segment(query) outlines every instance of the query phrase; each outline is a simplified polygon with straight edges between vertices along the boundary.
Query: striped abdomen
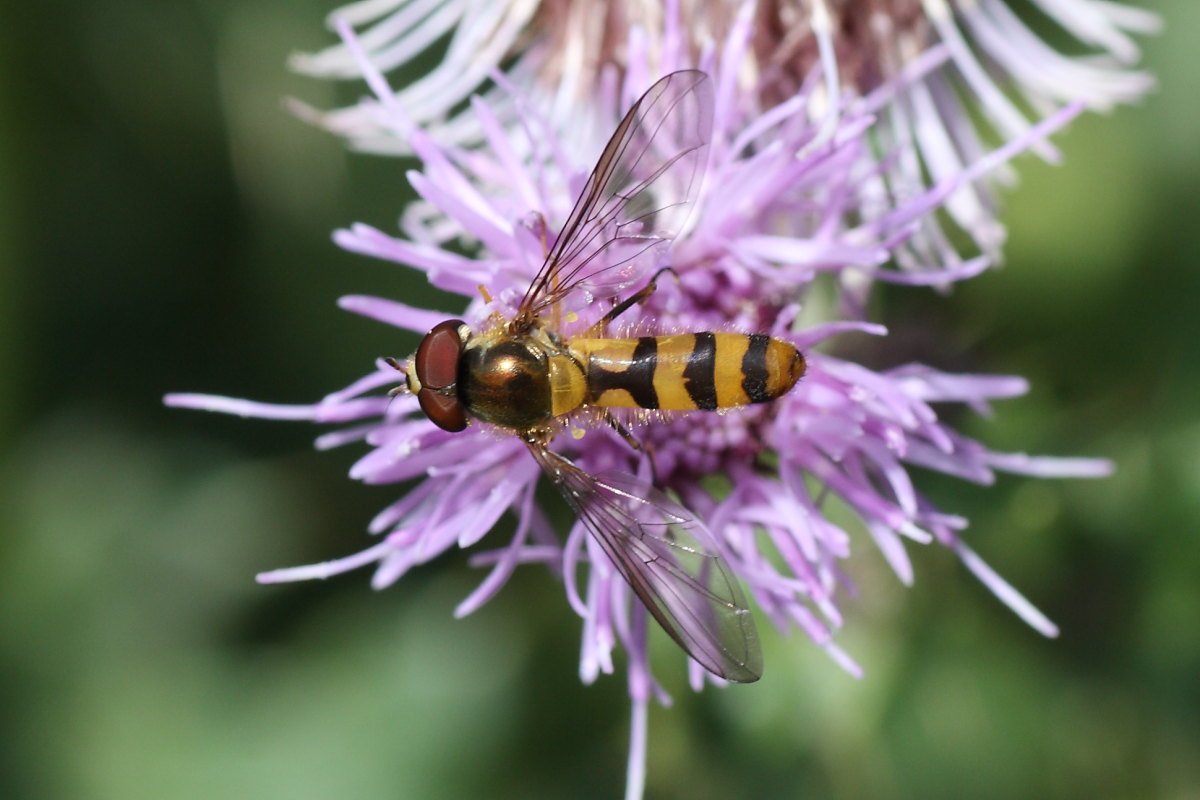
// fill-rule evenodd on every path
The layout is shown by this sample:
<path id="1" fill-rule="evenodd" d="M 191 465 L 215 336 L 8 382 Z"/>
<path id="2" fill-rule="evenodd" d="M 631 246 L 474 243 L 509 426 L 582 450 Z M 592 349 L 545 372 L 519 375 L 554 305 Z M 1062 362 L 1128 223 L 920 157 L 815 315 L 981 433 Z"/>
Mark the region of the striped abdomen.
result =
<path id="1" fill-rule="evenodd" d="M 584 370 L 587 403 L 600 406 L 684 410 L 710 410 L 771 401 L 790 390 L 805 372 L 805 359 L 792 344 L 764 335 L 704 332 L 700 333 L 630 339 L 572 339 L 566 347 Z"/>

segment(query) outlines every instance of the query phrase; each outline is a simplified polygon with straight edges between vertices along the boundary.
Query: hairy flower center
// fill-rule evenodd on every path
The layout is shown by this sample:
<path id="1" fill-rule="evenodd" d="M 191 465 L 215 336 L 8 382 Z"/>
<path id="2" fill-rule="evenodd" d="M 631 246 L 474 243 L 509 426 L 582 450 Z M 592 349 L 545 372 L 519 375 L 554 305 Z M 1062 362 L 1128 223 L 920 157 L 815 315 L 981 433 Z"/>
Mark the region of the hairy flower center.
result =
<path id="1" fill-rule="evenodd" d="M 903 55 L 920 52 L 929 39 L 931 27 L 921 0 L 825 0 L 829 29 L 817 30 L 825 16 L 816 14 L 812 0 L 765 0 L 755 6 L 751 44 L 760 78 L 768 78 L 766 99 L 771 105 L 795 93 L 820 61 L 818 37 L 831 41 L 843 82 L 864 94 L 884 83 L 907 60 Z M 540 75 L 552 86 L 577 64 L 625 64 L 629 30 L 636 27 L 653 34 L 647 40 L 654 41 L 664 30 L 666 18 L 661 6 L 651 3 L 611 2 L 548 3 L 541 3 L 532 25 L 552 45 L 546 48 L 547 62 Z M 702 42 L 725 39 L 740 13 L 740 4 L 682 0 L 678 11 L 679 24 L 698 53 Z"/>
<path id="2" fill-rule="evenodd" d="M 671 416 L 663 421 L 649 425 L 640 434 L 641 441 L 653 452 L 657 478 L 666 486 L 692 484 L 704 476 L 729 473 L 731 468 L 753 463 L 762 452 L 771 448 L 764 434 L 773 418 L 774 410 L 770 404 L 718 412 L 690 412 Z"/>

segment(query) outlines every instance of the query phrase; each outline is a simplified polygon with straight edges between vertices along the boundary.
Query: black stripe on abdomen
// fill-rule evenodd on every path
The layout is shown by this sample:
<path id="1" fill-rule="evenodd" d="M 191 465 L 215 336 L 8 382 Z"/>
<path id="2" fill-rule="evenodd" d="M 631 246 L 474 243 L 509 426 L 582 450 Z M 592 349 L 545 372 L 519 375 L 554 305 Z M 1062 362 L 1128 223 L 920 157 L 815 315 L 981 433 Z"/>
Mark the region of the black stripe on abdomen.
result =
<path id="1" fill-rule="evenodd" d="M 649 409 L 659 409 L 658 395 L 654 386 L 654 373 L 657 360 L 657 339 L 652 337 L 639 337 L 628 366 L 621 371 L 610 371 L 594 364 L 589 367 L 588 382 L 589 389 L 593 399 L 601 397 L 607 390 L 623 390 L 628 393 L 638 407 Z"/>
<path id="2" fill-rule="evenodd" d="M 694 333 L 695 342 L 687 364 L 682 374 L 687 392 L 699 410 L 715 410 L 717 406 L 717 395 L 714 376 L 716 353 L 716 340 L 714 334 L 710 332 Z"/>
<path id="3" fill-rule="evenodd" d="M 768 392 L 768 372 L 766 358 L 770 337 L 763 334 L 753 334 L 749 337 L 749 345 L 742 362 L 742 369 L 743 377 L 742 386 L 743 390 L 752 403 L 766 402 L 775 398 Z"/>

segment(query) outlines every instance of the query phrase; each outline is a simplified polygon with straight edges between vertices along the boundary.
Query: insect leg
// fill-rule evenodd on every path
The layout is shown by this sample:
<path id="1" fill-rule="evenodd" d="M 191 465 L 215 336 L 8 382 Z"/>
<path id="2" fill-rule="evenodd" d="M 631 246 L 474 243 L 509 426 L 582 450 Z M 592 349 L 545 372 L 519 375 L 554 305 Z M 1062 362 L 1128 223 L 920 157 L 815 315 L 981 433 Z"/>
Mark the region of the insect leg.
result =
<path id="1" fill-rule="evenodd" d="M 652 483 L 657 484 L 658 471 L 653 446 L 640 441 L 613 415 L 609 409 L 605 408 L 602 411 L 605 422 L 635 451 L 645 454 L 650 464 Z"/>
<path id="2" fill-rule="evenodd" d="M 656 272 L 644 287 L 614 307 L 598 322 L 582 336 L 593 336 L 603 331 L 608 323 L 614 320 L 634 305 L 644 303 L 656 291 L 658 278 L 665 272 L 670 272 L 677 277 L 677 273 L 670 267 L 663 267 Z"/>

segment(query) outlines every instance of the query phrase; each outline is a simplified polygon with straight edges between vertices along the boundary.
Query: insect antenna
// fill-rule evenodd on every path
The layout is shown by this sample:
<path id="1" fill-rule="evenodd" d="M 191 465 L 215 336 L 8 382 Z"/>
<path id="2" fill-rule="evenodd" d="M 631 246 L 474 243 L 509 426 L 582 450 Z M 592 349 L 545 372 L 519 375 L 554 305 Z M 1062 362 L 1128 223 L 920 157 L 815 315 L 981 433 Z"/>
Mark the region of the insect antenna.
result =
<path id="1" fill-rule="evenodd" d="M 393 357 L 384 357 L 382 360 L 387 364 L 400 373 L 403 379 L 401 383 L 388 391 L 388 396 L 394 398 L 400 395 L 408 393 L 407 378 L 407 366 Z"/>

